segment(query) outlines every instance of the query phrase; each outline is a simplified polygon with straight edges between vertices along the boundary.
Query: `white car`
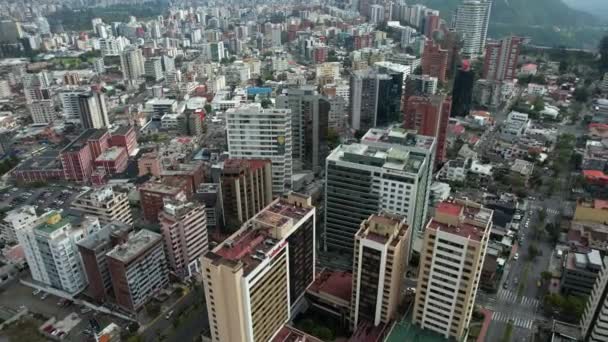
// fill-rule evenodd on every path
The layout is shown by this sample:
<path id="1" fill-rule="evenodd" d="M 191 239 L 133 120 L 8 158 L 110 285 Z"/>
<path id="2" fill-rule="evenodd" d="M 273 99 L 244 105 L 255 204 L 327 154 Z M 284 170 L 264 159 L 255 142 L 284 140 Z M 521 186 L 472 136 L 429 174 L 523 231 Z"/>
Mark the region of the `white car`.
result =
<path id="1" fill-rule="evenodd" d="M 514 260 L 518 260 L 519 256 L 518 252 L 517 254 L 516 252 L 513 258 Z"/>

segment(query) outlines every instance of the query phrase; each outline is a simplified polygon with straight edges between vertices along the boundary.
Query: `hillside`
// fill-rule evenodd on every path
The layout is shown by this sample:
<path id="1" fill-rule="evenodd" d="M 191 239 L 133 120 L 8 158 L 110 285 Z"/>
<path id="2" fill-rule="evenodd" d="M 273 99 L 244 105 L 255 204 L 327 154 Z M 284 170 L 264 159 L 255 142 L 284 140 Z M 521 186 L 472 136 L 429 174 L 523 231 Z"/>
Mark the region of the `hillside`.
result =
<path id="1" fill-rule="evenodd" d="M 598 26 L 599 19 L 588 13 L 571 8 L 561 0 L 494 0 L 491 16 L 489 32 L 490 37 L 497 38 L 510 34 L 529 36 L 533 39 L 534 44 L 551 46 L 564 45 L 569 47 L 586 48 L 596 47 L 601 36 L 606 33 L 605 29 Z M 448 19 L 462 0 L 418 0 L 414 2 L 425 4 L 431 8 L 438 9 L 444 18 Z M 565 0 L 569 1 L 596 1 L 594 0 Z M 607 3 L 608 0 L 599 0 Z"/>
<path id="2" fill-rule="evenodd" d="M 608 1 L 604 0 L 563 0 L 567 5 L 575 9 L 589 13 L 591 13 L 605 22 L 608 22 Z"/>

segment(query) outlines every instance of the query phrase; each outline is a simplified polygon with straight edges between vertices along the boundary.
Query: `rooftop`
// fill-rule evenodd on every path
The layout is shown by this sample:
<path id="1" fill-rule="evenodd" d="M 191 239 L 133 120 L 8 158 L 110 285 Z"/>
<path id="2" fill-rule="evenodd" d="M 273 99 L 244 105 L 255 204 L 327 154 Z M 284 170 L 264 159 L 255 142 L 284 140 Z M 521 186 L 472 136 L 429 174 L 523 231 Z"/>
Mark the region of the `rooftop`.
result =
<path id="1" fill-rule="evenodd" d="M 99 140 L 103 135 L 107 134 L 107 130 L 103 129 L 87 129 L 80 135 L 75 139 L 69 143 L 66 147 L 63 148 L 61 152 L 70 152 L 79 151 L 86 146 L 88 141 L 93 140 Z"/>
<path id="2" fill-rule="evenodd" d="M 341 299 L 346 302 L 350 302 L 352 293 L 352 273 L 344 271 L 335 271 L 323 269 L 317 276 L 312 284 L 308 287 L 307 292 L 313 293 L 318 295 L 323 294 L 329 295 Z"/>
<path id="3" fill-rule="evenodd" d="M 126 154 L 126 150 L 124 147 L 114 146 L 107 149 L 101 154 L 96 158 L 96 161 L 114 161 L 122 154 Z"/>
<path id="4" fill-rule="evenodd" d="M 399 217 L 386 214 L 376 215 L 375 214 L 370 216 L 367 220 L 363 221 L 361 229 L 357 232 L 357 236 L 361 238 L 371 240 L 379 243 L 385 245 L 389 243 L 392 245 L 396 245 L 403 236 L 407 233 L 408 225 Z"/>
<path id="5" fill-rule="evenodd" d="M 337 161 L 340 160 L 352 163 L 370 165 L 391 170 L 417 174 L 420 170 L 425 161 L 425 157 L 423 156 L 410 153 L 405 147 L 397 145 L 390 145 L 382 147 L 355 143 L 356 144 L 341 145 L 330 154 L 328 159 Z"/>
<path id="6" fill-rule="evenodd" d="M 43 155 L 33 157 L 25 160 L 20 163 L 16 168 L 17 171 L 38 170 L 62 170 L 61 161 L 58 159 L 59 155 L 59 151 L 53 150 L 48 153 L 44 153 Z"/>
<path id="7" fill-rule="evenodd" d="M 107 253 L 107 257 L 110 257 L 124 263 L 128 263 L 135 257 L 141 254 L 162 239 L 161 235 L 145 229 L 143 229 L 128 237 L 128 241 L 123 244 L 114 247 L 111 251 Z"/>
<path id="8" fill-rule="evenodd" d="M 118 234 L 127 233 L 131 230 L 131 226 L 125 224 L 115 223 L 111 223 L 104 226 L 99 230 L 81 240 L 77 242 L 77 245 L 81 246 L 88 249 L 94 249 L 101 244 L 109 241 L 112 234 Z"/>
<path id="9" fill-rule="evenodd" d="M 158 182 L 153 181 L 149 181 L 141 185 L 139 188 L 140 191 L 145 191 L 158 193 L 172 195 L 176 195 L 183 190 L 180 187 L 168 185 Z"/>
<path id="10" fill-rule="evenodd" d="M 278 333 L 274 337 L 270 342 L 320 342 L 322 341 L 314 337 L 292 327 L 288 325 L 284 325 Z"/>
<path id="11" fill-rule="evenodd" d="M 60 212 L 53 211 L 48 214 L 46 222 L 43 223 L 36 227 L 36 230 L 40 231 L 46 234 L 51 234 L 57 230 L 62 228 L 66 226 L 67 224 L 71 224 L 73 222 L 69 218 L 69 216 L 63 217 Z"/>
<path id="12" fill-rule="evenodd" d="M 436 138 L 429 136 L 425 136 L 417 134 L 416 131 L 393 127 L 386 129 L 372 128 L 362 137 L 361 142 L 362 144 L 371 143 L 381 143 L 392 144 L 427 150 L 431 149 Z"/>
<path id="13" fill-rule="evenodd" d="M 132 126 L 127 126 L 121 125 L 123 126 L 120 126 L 111 132 L 112 135 L 125 135 L 134 129 L 133 128 Z"/>
<path id="14" fill-rule="evenodd" d="M 493 211 L 478 204 L 471 201 L 456 199 L 458 200 L 445 201 L 438 204 L 435 212 L 436 214 L 428 224 L 428 228 L 457 235 L 476 241 L 481 241 L 484 236 L 489 233 L 489 228 L 492 222 Z"/>

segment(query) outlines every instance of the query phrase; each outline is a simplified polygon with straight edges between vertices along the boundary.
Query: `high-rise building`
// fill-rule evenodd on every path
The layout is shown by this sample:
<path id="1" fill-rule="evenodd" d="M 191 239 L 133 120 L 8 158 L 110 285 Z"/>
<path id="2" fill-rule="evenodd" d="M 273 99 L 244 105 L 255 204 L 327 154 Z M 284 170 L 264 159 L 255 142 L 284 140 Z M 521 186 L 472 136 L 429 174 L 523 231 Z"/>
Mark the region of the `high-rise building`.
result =
<path id="1" fill-rule="evenodd" d="M 474 58 L 483 55 L 486 42 L 492 4 L 492 0 L 465 0 L 456 10 L 454 26 L 456 30 L 461 36 L 463 40 L 462 54 L 468 58 Z"/>
<path id="2" fill-rule="evenodd" d="M 371 215 L 381 211 L 404 216 L 409 226 L 418 234 L 422 232 L 428 203 L 436 144 L 435 138 L 421 135 L 399 128 L 386 129 L 372 129 L 362 138 L 360 144 L 341 145 L 328 156 L 326 169 L 325 208 L 325 231 L 324 240 L 326 248 L 333 250 L 352 251 L 355 235 L 363 221 Z"/>
<path id="3" fill-rule="evenodd" d="M 109 186 L 101 188 L 88 190 L 78 195 L 71 203 L 71 208 L 80 212 L 98 217 L 102 224 L 116 223 L 133 224 L 133 219 L 127 193 L 119 191 Z"/>
<path id="4" fill-rule="evenodd" d="M 397 310 L 401 297 L 404 276 L 408 262 L 411 231 L 406 222 L 401 217 L 383 214 L 378 215 L 374 214 L 361 223 L 361 227 L 355 236 L 353 264 L 353 280 L 351 306 L 351 327 L 355 330 L 360 321 L 372 322 L 376 327 L 382 323 L 388 324 L 396 318 Z"/>
<path id="5" fill-rule="evenodd" d="M 81 90 L 77 90 L 75 91 L 65 91 L 60 93 L 60 97 L 63 105 L 63 115 L 66 120 L 73 122 L 80 122 L 80 123 L 84 129 L 95 128 L 104 128 L 109 126 L 109 122 L 107 106 L 105 96 L 102 92 L 93 92 Z"/>
<path id="6" fill-rule="evenodd" d="M 429 75 L 432 77 L 436 77 L 441 83 L 446 82 L 446 76 L 448 65 L 448 51 L 441 48 L 439 44 L 428 38 L 425 43 L 424 50 L 422 56 L 422 73 L 425 75 Z"/>
<path id="7" fill-rule="evenodd" d="M 492 225 L 493 211 L 471 201 L 458 199 L 438 204 L 433 218 L 428 222 L 424 235 L 413 316 L 413 322 L 422 328 L 437 332 L 448 338 L 461 339 L 468 328 L 474 308 L 475 300 Z"/>
<path id="8" fill-rule="evenodd" d="M 511 36 L 498 41 L 492 41 L 487 43 L 485 51 L 485 57 L 482 76 L 484 79 L 496 81 L 511 80 L 516 78 L 517 66 L 521 48 L 523 42 L 523 38 Z"/>
<path id="9" fill-rule="evenodd" d="M 23 35 L 22 28 L 21 30 L 21 25 L 17 22 L 11 19 L 0 20 L 0 42 L 7 43 L 13 43 L 18 41 Z"/>
<path id="10" fill-rule="evenodd" d="M 329 153 L 326 139 L 328 131 L 330 104 L 326 98 L 318 94 L 315 87 L 304 87 L 297 89 L 290 89 L 285 92 L 276 98 L 276 108 L 291 109 L 291 118 L 293 170 L 311 170 L 318 173 L 323 167 L 325 159 Z"/>
<path id="11" fill-rule="evenodd" d="M 435 137 L 437 141 L 436 160 L 436 165 L 445 162 L 447 150 L 447 132 L 452 102 L 451 97 L 441 94 L 440 95 L 422 96 L 411 96 L 406 99 L 403 107 L 404 115 L 404 128 L 417 130 L 418 134 Z"/>
<path id="12" fill-rule="evenodd" d="M 141 77 L 145 74 L 144 63 L 144 58 L 141 49 L 137 48 L 131 48 L 123 51 L 120 55 L 121 63 L 121 67 L 123 75 L 123 79 L 126 81 L 134 81 Z"/>
<path id="13" fill-rule="evenodd" d="M 292 142 L 291 111 L 287 109 L 262 109 L 259 104 L 251 104 L 229 109 L 226 113 L 226 119 L 228 151 L 231 158 L 244 159 L 270 159 L 272 163 L 272 186 L 274 195 L 279 195 L 291 188 L 292 164 Z"/>
<path id="14" fill-rule="evenodd" d="M 185 202 L 166 200 L 163 209 L 159 214 L 159 220 L 167 254 L 169 268 L 180 278 L 187 278 L 201 273 L 201 257 L 207 253 L 208 249 L 208 244 L 207 223 L 204 205 L 191 202 Z"/>
<path id="15" fill-rule="evenodd" d="M 436 94 L 437 90 L 438 83 L 438 79 L 429 75 L 412 75 L 414 74 L 408 76 L 405 87 L 403 99 L 405 103 L 410 96 L 417 96 L 432 95 Z"/>
<path id="16" fill-rule="evenodd" d="M 87 295 L 99 303 L 104 302 L 107 298 L 112 289 L 112 284 L 106 256 L 107 253 L 115 246 L 126 241 L 128 235 L 132 228 L 130 225 L 118 223 L 110 223 L 101 227 L 101 229 L 89 235 L 76 243 L 82 260 L 84 271 L 88 280 Z"/>
<path id="17" fill-rule="evenodd" d="M 351 75 L 350 84 L 350 124 L 352 128 L 361 131 L 366 131 L 371 128 L 376 127 L 385 127 L 392 123 L 400 122 L 400 104 L 403 87 L 403 73 L 393 72 L 388 71 L 381 73 L 370 70 L 364 71 L 356 71 Z"/>
<path id="18" fill-rule="evenodd" d="M 228 159 L 223 162 L 222 173 L 220 179 L 222 191 L 222 201 L 224 213 L 226 220 L 226 225 L 228 229 L 237 229 L 246 221 L 255 215 L 269 204 L 272 200 L 272 172 L 270 160 L 264 160 Z"/>
<path id="19" fill-rule="evenodd" d="M 291 310 L 296 306 L 315 277 L 315 207 L 311 205 L 311 199 L 292 193 L 286 198 L 277 199 L 246 223 L 236 232 L 206 255 L 203 259 L 203 274 L 212 341 L 240 341 L 247 342 L 271 340 L 282 327 L 291 317 Z"/>
<path id="20" fill-rule="evenodd" d="M 36 212 L 35 207 L 28 205 L 13 209 L 7 212 L 5 216 L 0 222 L 0 238 L 7 242 L 18 242 L 16 231 L 26 228 L 29 226 L 35 225 L 35 222 L 40 218 Z"/>
<path id="21" fill-rule="evenodd" d="M 169 285 L 169 273 L 161 235 L 148 230 L 144 229 L 130 235 L 127 241 L 114 247 L 106 256 L 113 289 L 117 305 L 129 311 L 135 312 L 163 289 Z"/>
<path id="22" fill-rule="evenodd" d="M 608 340 L 608 259 L 604 258 L 602 270 L 600 272 L 595 282 L 591 295 L 587 301 L 586 307 L 580 324 L 582 329 L 583 340 L 590 342 L 600 342 Z"/>
<path id="23" fill-rule="evenodd" d="M 31 115 L 34 125 L 46 125 L 53 122 L 56 118 L 54 104 L 52 100 L 48 99 L 49 100 L 36 100 L 28 104 L 27 105 Z"/>
<path id="24" fill-rule="evenodd" d="M 381 5 L 376 4 L 370 6 L 370 22 L 374 24 L 379 24 L 385 21 L 385 11 L 383 6 Z"/>
<path id="25" fill-rule="evenodd" d="M 76 243 L 86 236 L 100 229 L 99 221 L 93 217 L 78 218 L 71 216 L 63 216 L 60 212 L 50 211 L 37 218 L 32 224 L 16 226 L 16 233 L 19 244 L 23 247 L 25 256 L 33 279 L 55 289 L 74 295 L 82 291 L 87 286 L 87 281 L 79 255 Z"/>
<path id="26" fill-rule="evenodd" d="M 2 79 L 0 79 L 0 99 L 9 98 L 12 96 L 12 92 L 11 87 L 8 80 Z"/>
<path id="27" fill-rule="evenodd" d="M 473 95 L 474 77 L 474 73 L 471 69 L 469 60 L 464 60 L 455 77 L 452 96 L 452 109 L 451 116 L 467 116 L 471 109 Z"/>
<path id="28" fill-rule="evenodd" d="M 161 57 L 153 57 L 148 59 L 144 63 L 144 75 L 149 78 L 155 81 L 160 81 L 163 77 L 162 61 Z"/>
<path id="29" fill-rule="evenodd" d="M 164 205 L 164 201 L 170 199 L 180 201 L 186 201 L 188 198 L 186 191 L 189 187 L 187 181 L 183 180 L 174 186 L 165 184 L 158 182 L 148 182 L 141 185 L 139 189 L 140 195 L 140 200 L 144 219 L 149 222 L 158 222 L 158 215 L 162 210 Z"/>

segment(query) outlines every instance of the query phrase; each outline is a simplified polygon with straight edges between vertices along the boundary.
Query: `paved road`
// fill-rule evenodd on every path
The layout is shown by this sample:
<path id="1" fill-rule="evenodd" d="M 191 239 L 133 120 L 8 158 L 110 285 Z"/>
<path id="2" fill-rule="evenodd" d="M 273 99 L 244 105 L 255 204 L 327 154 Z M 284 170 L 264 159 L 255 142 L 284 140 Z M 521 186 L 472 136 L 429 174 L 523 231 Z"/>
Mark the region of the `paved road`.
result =
<path id="1" fill-rule="evenodd" d="M 172 318 L 166 319 L 164 313 L 150 326 L 142 334 L 146 342 L 154 342 L 159 341 L 158 331 L 167 338 L 163 341 L 189 342 L 199 337 L 204 330 L 208 330 L 209 325 L 206 307 L 204 300 L 204 293 L 198 293 L 195 291 L 191 291 L 172 307 L 173 313 Z M 173 326 L 173 319 L 177 317 L 183 312 L 190 310 L 192 310 L 180 323 L 175 329 Z M 194 307 L 198 301 L 201 305 Z"/>

